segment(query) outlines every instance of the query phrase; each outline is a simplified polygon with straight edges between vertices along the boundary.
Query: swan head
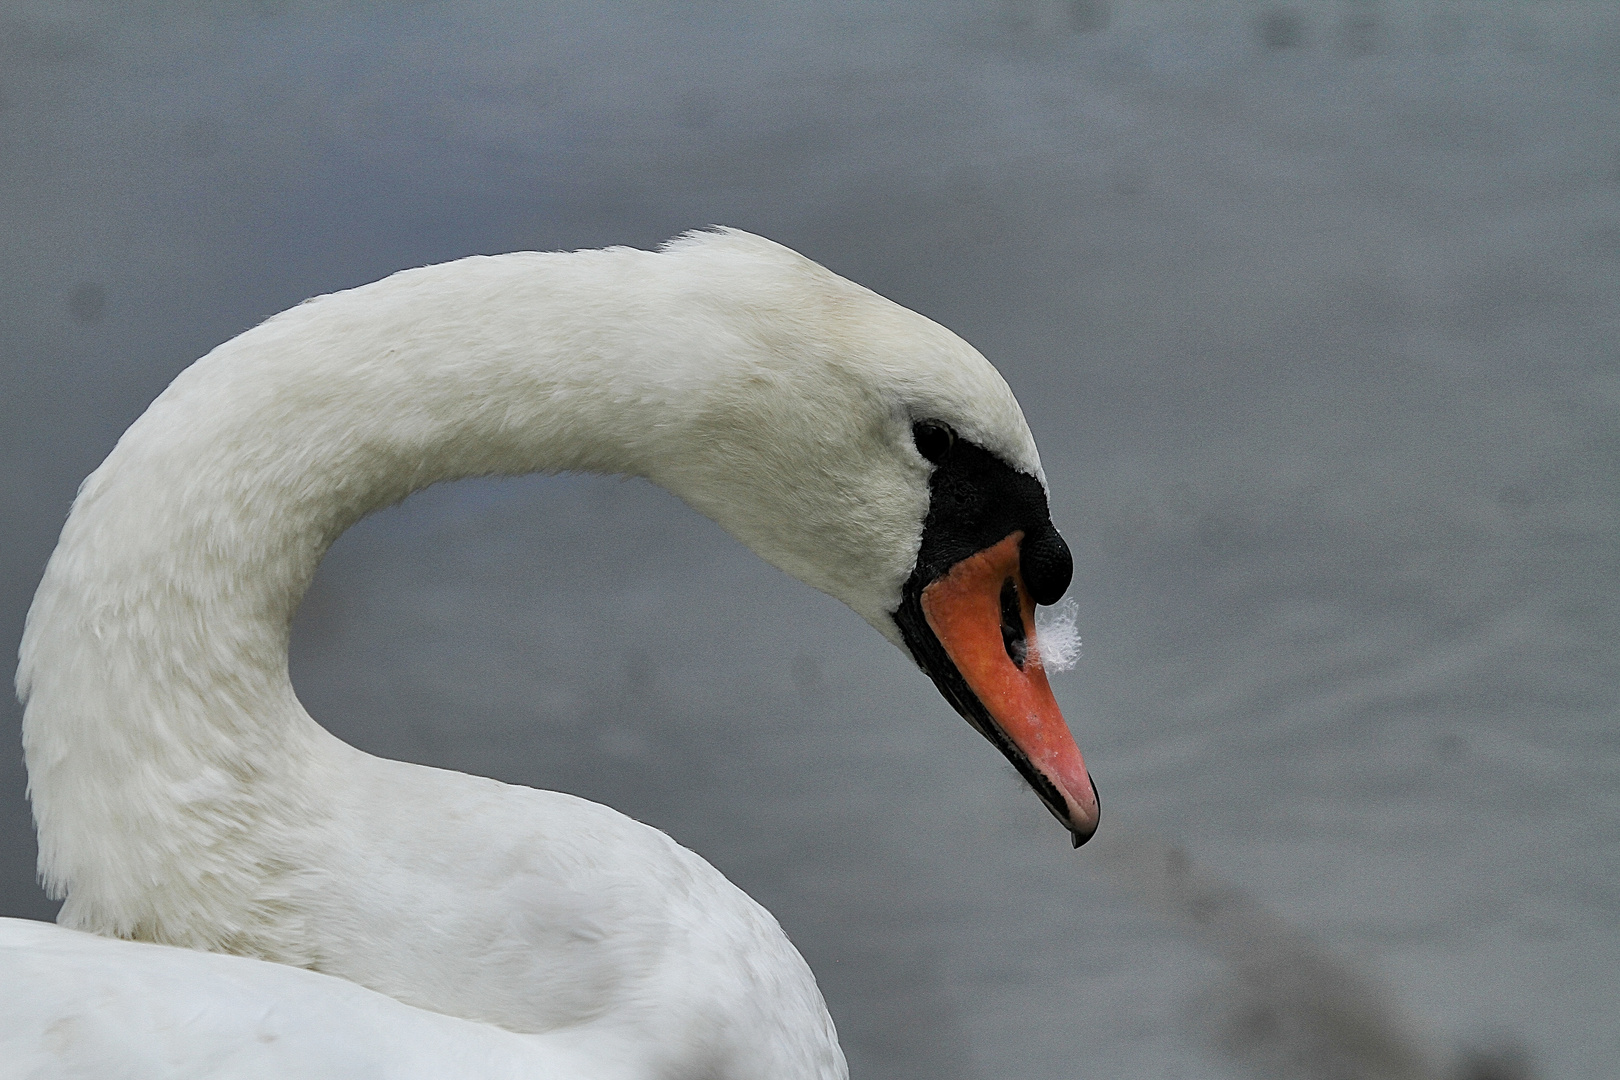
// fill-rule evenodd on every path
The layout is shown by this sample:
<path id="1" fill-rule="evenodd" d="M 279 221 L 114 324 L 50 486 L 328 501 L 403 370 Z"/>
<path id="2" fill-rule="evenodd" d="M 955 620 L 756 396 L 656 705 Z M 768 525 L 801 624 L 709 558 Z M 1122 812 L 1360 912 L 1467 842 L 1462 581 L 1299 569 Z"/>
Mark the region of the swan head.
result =
<path id="1" fill-rule="evenodd" d="M 946 329 L 770 241 L 733 230 L 687 235 L 657 256 L 684 267 L 666 280 L 701 284 L 677 298 L 687 324 L 666 346 L 692 353 L 683 366 L 711 371 L 700 407 L 684 410 L 677 438 L 662 440 L 645 473 L 678 493 L 780 568 L 846 603 L 912 658 L 962 716 L 1004 753 L 1080 845 L 1094 833 L 1100 815 L 1095 787 L 1048 684 L 1033 631 L 1035 608 L 1059 601 L 1072 577 L 1072 557 L 1049 515 L 1046 484 L 1032 434 L 1008 385 L 983 355 Z"/>

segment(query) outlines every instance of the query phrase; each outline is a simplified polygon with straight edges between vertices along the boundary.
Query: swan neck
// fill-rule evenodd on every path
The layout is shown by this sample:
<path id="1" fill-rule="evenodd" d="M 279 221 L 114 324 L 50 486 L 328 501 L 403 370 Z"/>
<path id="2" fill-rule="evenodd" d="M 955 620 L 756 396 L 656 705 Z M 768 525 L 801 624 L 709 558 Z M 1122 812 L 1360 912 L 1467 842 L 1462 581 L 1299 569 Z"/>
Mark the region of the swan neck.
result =
<path id="1" fill-rule="evenodd" d="M 655 384 L 644 356 L 656 312 L 603 305 L 646 288 L 589 288 L 578 271 L 547 277 L 547 255 L 512 255 L 425 268 L 301 305 L 223 345 L 178 376 L 84 483 L 35 599 L 23 640 L 17 686 L 25 705 L 24 738 L 45 886 L 66 901 L 62 921 L 99 932 L 299 960 L 287 943 L 299 930 L 273 923 L 298 905 L 265 901 L 299 888 L 294 872 L 334 811 L 330 795 L 357 754 L 318 728 L 298 702 L 288 677 L 289 624 L 325 550 L 355 520 L 432 483 L 466 476 L 571 470 L 639 473 L 664 400 L 681 388 Z M 602 252 L 585 270 L 609 279 L 635 275 L 638 252 Z"/>

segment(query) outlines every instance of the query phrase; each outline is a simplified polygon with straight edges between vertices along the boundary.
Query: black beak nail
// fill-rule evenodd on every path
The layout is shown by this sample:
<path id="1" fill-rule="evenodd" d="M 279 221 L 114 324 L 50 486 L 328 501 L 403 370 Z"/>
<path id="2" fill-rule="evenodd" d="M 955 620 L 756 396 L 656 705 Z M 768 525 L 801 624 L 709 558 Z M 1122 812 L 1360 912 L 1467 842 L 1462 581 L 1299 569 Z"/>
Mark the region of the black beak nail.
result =
<path id="1" fill-rule="evenodd" d="M 1077 831 L 1071 831 L 1071 838 L 1075 849 L 1080 848 L 1095 835 L 1096 826 L 1093 826 L 1093 831 L 1083 836 Z M 1088 775 L 1088 780 L 1091 786 L 1094 799 L 1098 807 L 1100 824 L 1100 796 L 1097 791 L 1095 781 Z"/>

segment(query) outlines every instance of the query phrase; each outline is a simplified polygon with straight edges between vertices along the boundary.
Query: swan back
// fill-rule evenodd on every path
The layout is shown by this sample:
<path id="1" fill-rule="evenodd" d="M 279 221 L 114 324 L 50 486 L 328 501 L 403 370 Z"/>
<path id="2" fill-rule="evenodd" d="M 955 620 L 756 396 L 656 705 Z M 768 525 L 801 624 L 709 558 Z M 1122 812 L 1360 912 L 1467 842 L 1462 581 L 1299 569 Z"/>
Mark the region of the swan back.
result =
<path id="1" fill-rule="evenodd" d="M 6 1076 L 98 1080 L 189 1076 L 223 1080 L 347 1080 L 382 1075 L 397 1080 L 621 1080 L 610 1048 L 590 1046 L 590 1040 L 525 1036 L 411 1007 L 346 980 L 278 964 L 141 943 L 115 941 L 27 920 L 0 919 L 0 1038 L 0 1073 Z"/>

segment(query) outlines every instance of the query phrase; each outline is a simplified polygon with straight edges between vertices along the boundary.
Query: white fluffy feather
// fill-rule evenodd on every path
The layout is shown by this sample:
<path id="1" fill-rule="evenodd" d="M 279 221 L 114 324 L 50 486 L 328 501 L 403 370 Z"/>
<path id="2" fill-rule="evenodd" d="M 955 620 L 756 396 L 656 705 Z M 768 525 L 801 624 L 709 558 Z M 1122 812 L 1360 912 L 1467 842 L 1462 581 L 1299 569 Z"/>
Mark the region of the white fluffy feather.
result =
<path id="1" fill-rule="evenodd" d="M 1067 671 L 1076 666 L 1081 655 L 1081 641 L 1077 628 L 1078 605 L 1073 598 L 1067 598 L 1050 608 L 1038 610 L 1036 618 L 1036 647 L 1037 659 L 1043 669 L 1049 673 Z"/>

